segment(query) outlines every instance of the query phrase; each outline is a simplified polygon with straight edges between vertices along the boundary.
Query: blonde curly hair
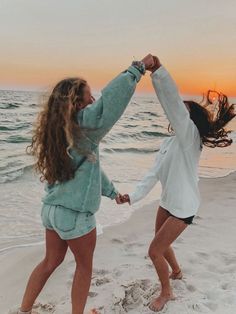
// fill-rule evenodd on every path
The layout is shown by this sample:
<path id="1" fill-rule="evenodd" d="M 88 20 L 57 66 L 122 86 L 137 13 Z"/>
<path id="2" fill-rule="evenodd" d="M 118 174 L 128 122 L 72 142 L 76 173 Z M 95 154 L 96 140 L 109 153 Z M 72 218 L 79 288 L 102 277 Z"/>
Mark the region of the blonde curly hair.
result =
<path id="1" fill-rule="evenodd" d="M 67 78 L 62 80 L 56 84 L 44 105 L 42 110 L 38 115 L 33 132 L 32 142 L 26 149 L 27 153 L 36 157 L 37 160 L 34 166 L 35 171 L 41 174 L 40 178 L 41 182 L 46 180 L 49 184 L 53 184 L 56 182 L 63 182 L 73 178 L 75 171 L 72 161 L 72 157 L 69 152 L 70 148 L 77 148 L 76 143 L 81 133 L 80 127 L 76 120 L 76 116 L 78 112 L 78 105 L 81 100 L 83 100 L 83 91 L 88 82 L 82 78 L 77 77 L 75 78 Z"/>

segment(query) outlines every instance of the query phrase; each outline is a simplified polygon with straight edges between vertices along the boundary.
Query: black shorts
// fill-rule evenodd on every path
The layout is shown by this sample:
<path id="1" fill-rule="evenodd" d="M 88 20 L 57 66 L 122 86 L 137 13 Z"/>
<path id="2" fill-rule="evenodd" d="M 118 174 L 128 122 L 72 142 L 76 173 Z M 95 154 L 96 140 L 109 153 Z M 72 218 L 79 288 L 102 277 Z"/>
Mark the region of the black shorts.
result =
<path id="1" fill-rule="evenodd" d="M 174 217 L 183 221 L 187 224 L 192 224 L 193 220 L 193 219 L 195 215 L 189 217 L 183 218 L 177 217 L 172 214 L 167 210 L 167 211 L 170 215 L 170 216 Z"/>

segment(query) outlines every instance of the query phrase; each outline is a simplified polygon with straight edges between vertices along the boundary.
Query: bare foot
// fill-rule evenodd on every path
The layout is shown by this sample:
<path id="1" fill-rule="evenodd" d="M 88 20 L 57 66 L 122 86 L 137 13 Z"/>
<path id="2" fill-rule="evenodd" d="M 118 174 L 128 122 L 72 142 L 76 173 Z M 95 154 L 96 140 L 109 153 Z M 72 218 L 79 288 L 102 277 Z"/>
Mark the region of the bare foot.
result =
<path id="1" fill-rule="evenodd" d="M 9 313 L 12 314 L 19 314 L 23 313 L 30 314 L 28 313 L 33 314 L 38 314 L 40 313 L 32 309 L 31 311 L 23 312 L 18 309 L 16 311 L 12 312 Z"/>
<path id="2" fill-rule="evenodd" d="M 89 314 L 99 314 L 101 313 L 96 310 L 97 309 L 93 309 L 91 310 L 90 310 Z"/>
<path id="3" fill-rule="evenodd" d="M 176 280 L 176 279 L 180 280 L 184 277 L 183 276 L 181 269 L 180 269 L 176 272 L 177 271 L 172 271 L 172 272 L 169 277 L 171 279 Z"/>
<path id="4" fill-rule="evenodd" d="M 20 314 L 22 313 L 26 313 L 29 314 L 27 313 L 34 314 L 39 314 L 39 312 L 34 310 L 30 311 L 32 312 L 17 312 L 17 314 L 20 313 Z"/>
<path id="5" fill-rule="evenodd" d="M 149 308 L 151 310 L 155 312 L 158 312 L 162 310 L 167 302 L 171 300 L 175 300 L 175 298 L 173 294 L 171 293 L 167 295 L 163 295 L 161 294 L 150 303 Z"/>

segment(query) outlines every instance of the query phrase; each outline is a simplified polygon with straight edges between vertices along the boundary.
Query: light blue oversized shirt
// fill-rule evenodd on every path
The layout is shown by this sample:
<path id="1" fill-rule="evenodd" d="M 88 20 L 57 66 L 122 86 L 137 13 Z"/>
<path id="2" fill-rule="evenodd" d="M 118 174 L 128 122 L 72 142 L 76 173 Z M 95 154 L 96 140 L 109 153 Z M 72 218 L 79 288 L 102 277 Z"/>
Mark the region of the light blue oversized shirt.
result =
<path id="1" fill-rule="evenodd" d="M 104 137 L 111 129 L 124 112 L 135 90 L 137 84 L 140 80 L 142 75 L 136 67 L 130 66 L 128 69 L 122 72 L 115 78 L 102 90 L 101 97 L 92 104 L 79 111 L 77 116 L 78 122 L 81 128 L 81 135 L 78 141 L 80 149 L 89 152 L 93 152 L 96 158 L 95 162 L 87 159 L 76 171 L 74 178 L 62 183 L 56 183 L 52 185 L 46 184 L 45 189 L 46 195 L 42 198 L 42 202 L 46 204 L 57 205 L 61 205 L 67 208 L 78 211 L 95 213 L 99 208 L 102 194 L 114 200 L 118 192 L 101 167 L 99 155 L 99 144 Z M 73 149 L 69 151 L 72 156 L 76 167 L 84 156 Z"/>

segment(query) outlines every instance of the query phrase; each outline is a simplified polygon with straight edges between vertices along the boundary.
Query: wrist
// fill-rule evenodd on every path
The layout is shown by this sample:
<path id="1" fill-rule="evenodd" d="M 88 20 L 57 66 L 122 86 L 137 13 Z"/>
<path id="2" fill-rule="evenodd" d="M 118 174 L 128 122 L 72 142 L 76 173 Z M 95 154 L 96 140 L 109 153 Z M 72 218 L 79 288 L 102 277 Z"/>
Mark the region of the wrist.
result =
<path id="1" fill-rule="evenodd" d="M 119 194 L 119 193 L 115 188 L 110 195 L 110 197 L 112 200 L 116 198 Z"/>
<path id="2" fill-rule="evenodd" d="M 133 66 L 138 69 L 141 74 L 144 75 L 145 75 L 146 71 L 146 67 L 144 62 L 142 61 L 133 61 L 132 63 L 132 67 Z"/>
<path id="3" fill-rule="evenodd" d="M 152 73 L 153 73 L 162 66 L 161 65 L 161 64 L 159 59 L 155 56 L 153 56 L 154 64 L 154 66 L 150 69 Z"/>

